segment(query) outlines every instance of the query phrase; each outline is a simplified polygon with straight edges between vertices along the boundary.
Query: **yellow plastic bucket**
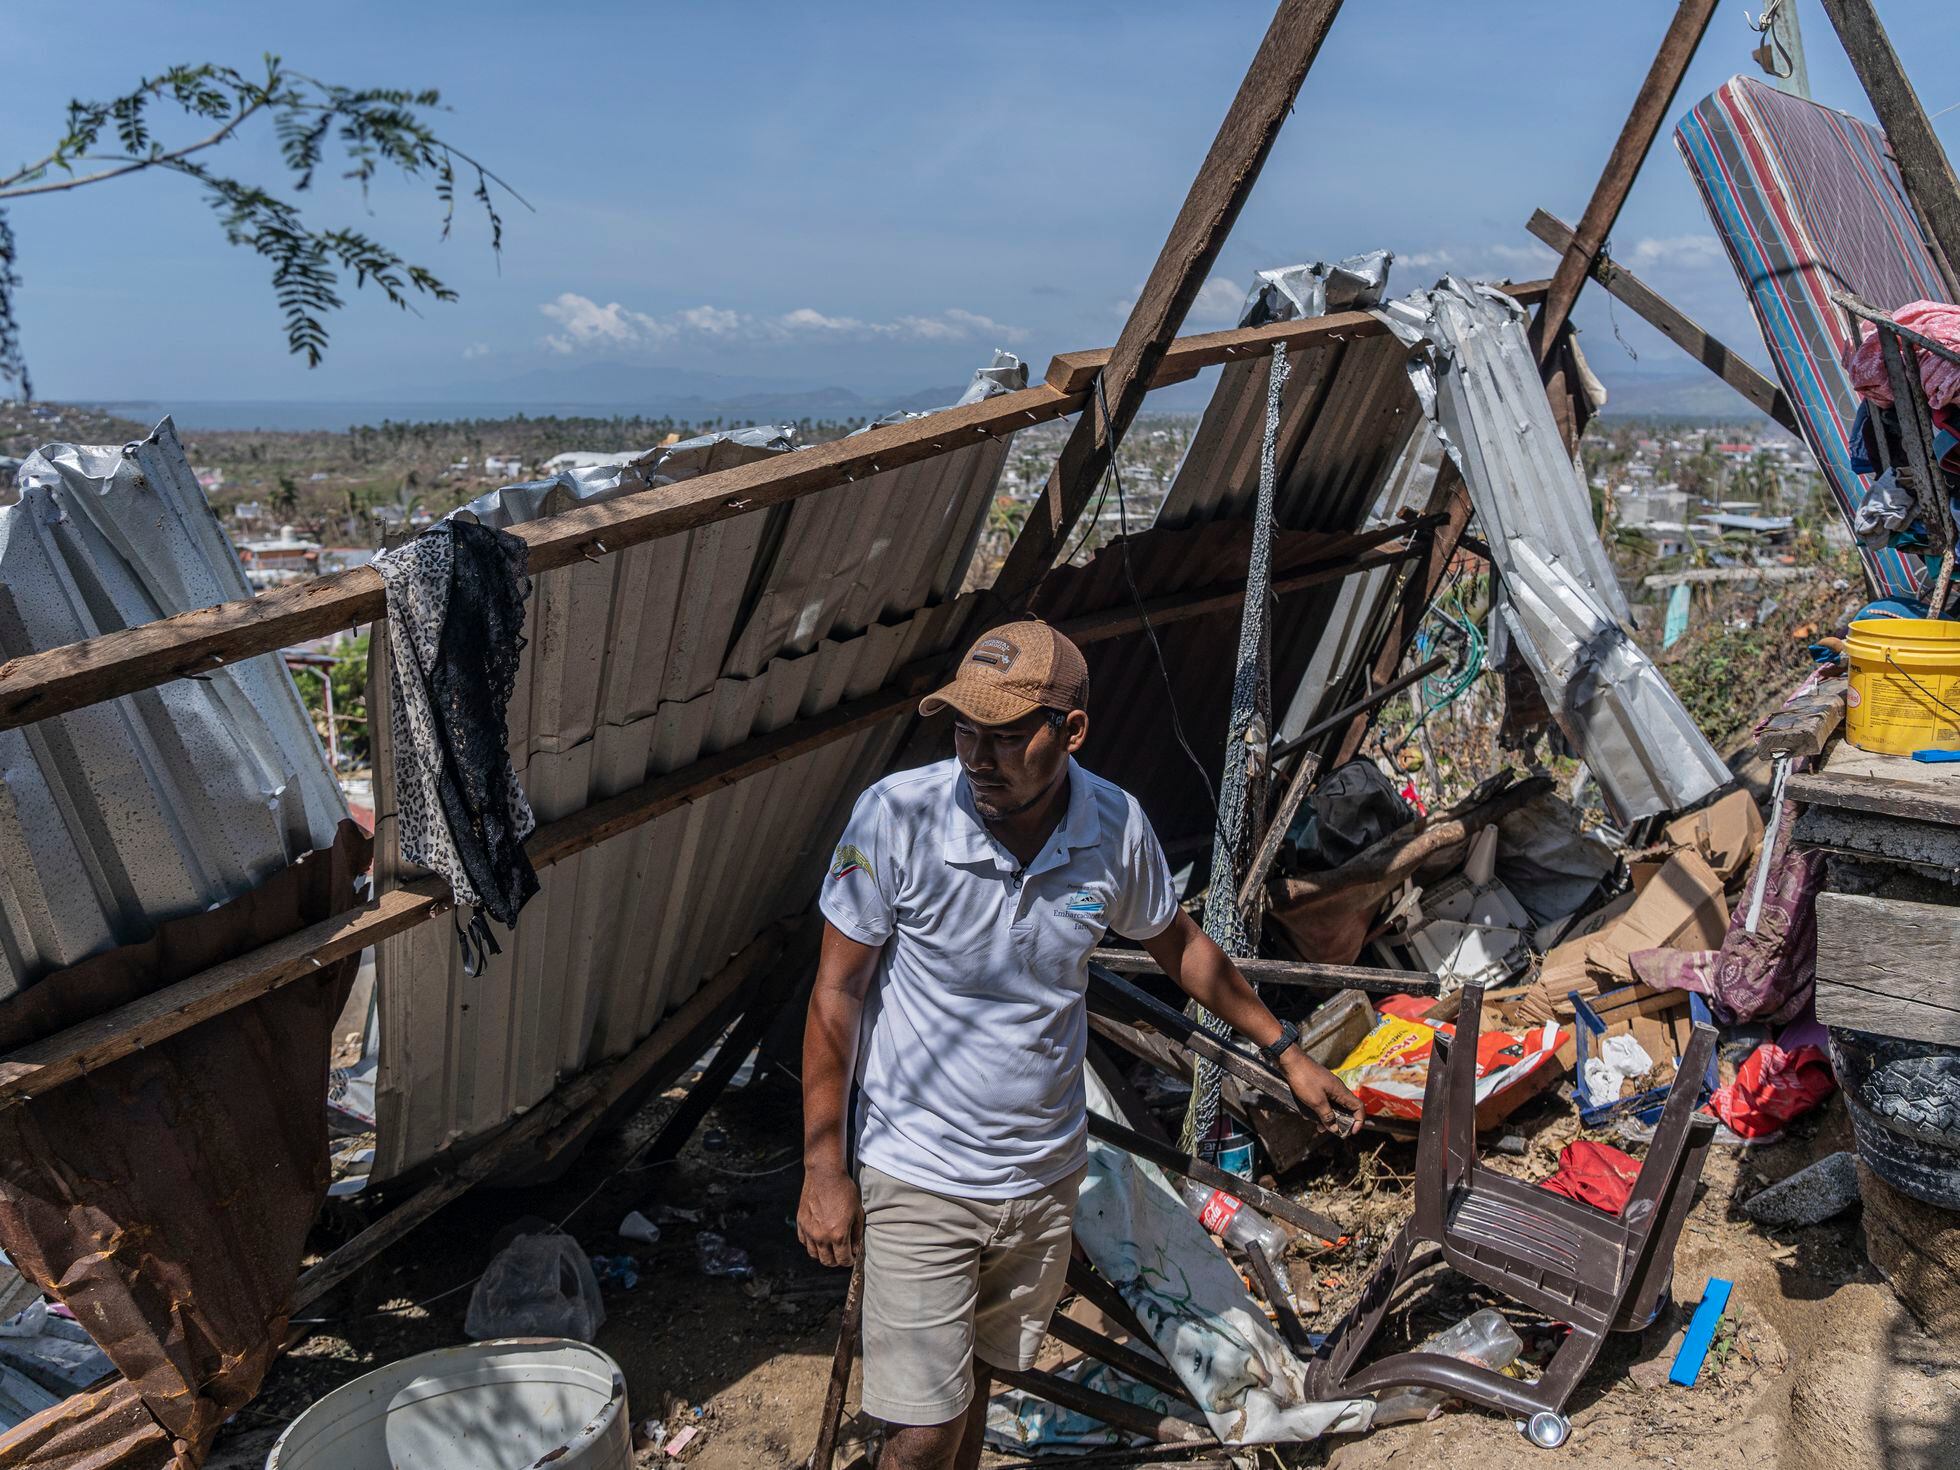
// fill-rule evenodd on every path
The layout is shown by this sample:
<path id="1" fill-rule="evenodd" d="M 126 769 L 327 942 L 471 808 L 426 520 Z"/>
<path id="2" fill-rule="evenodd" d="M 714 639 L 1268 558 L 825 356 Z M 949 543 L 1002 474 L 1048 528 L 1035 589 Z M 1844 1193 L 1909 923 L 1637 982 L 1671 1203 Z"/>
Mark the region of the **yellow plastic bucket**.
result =
<path id="1" fill-rule="evenodd" d="M 1850 666 L 1845 735 L 1852 744 L 1870 752 L 1905 755 L 1923 749 L 1960 749 L 1960 622 L 1928 619 L 1868 619 L 1851 623 L 1848 643 Z"/>

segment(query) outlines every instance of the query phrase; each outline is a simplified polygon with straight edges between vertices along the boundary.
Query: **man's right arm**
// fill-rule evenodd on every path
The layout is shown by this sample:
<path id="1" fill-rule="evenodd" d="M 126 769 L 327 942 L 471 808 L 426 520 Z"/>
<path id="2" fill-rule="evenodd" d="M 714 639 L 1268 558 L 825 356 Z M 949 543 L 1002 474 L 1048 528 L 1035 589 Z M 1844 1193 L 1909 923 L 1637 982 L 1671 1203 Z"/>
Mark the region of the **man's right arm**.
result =
<path id="1" fill-rule="evenodd" d="M 803 1051 L 804 1180 L 798 1214 L 798 1237 L 812 1256 L 824 1265 L 847 1266 L 856 1261 L 862 1234 L 862 1216 L 858 1187 L 847 1170 L 845 1129 L 847 1125 L 849 1090 L 856 1058 L 862 1006 L 877 969 L 882 947 L 859 943 L 825 921 L 820 958 L 809 1007 Z"/>

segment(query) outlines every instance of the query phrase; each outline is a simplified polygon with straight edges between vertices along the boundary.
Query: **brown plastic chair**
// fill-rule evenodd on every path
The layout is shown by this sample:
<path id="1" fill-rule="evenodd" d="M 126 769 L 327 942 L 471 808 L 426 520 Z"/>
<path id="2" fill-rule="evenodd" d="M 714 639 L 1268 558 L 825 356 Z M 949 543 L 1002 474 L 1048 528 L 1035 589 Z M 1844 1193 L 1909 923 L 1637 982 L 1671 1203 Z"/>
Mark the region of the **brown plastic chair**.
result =
<path id="1" fill-rule="evenodd" d="M 1675 1242 L 1695 1192 L 1715 1120 L 1695 1110 L 1717 1033 L 1708 1025 L 1696 1025 L 1633 1190 L 1618 1216 L 1480 1166 L 1475 1149 L 1475 1085 L 1482 989 L 1465 987 L 1455 1043 L 1439 1035 L 1427 1079 L 1418 1146 L 1415 1209 L 1343 1322 L 1326 1340 L 1308 1373 L 1313 1397 L 1332 1401 L 1406 1386 L 1435 1388 L 1480 1406 L 1525 1417 L 1528 1436 L 1547 1449 L 1562 1445 L 1570 1429 L 1562 1408 L 1595 1358 L 1608 1331 L 1638 1331 L 1652 1322 L 1668 1301 Z M 1572 1329 L 1539 1379 L 1529 1384 L 1443 1354 L 1407 1350 L 1356 1370 L 1400 1286 L 1438 1261 Z"/>

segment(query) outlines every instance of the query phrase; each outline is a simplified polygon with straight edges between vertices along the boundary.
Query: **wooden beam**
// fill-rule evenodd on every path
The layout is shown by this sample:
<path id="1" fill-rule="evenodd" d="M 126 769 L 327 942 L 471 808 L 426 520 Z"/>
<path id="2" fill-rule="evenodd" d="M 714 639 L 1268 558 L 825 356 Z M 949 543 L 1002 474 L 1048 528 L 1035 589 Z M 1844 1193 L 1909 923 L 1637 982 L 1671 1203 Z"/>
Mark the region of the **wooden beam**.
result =
<path id="1" fill-rule="evenodd" d="M 1943 270 L 1949 293 L 1960 295 L 1960 182 L 1880 21 L 1873 0 L 1822 0 L 1823 6 L 1864 89 L 1883 130 L 1908 194 Z"/>
<path id="2" fill-rule="evenodd" d="M 1387 325 L 1373 312 L 1358 309 L 1324 316 L 1180 337 L 1171 344 L 1151 388 L 1187 380 L 1203 368 L 1270 353 L 1276 343 L 1285 342 L 1291 351 L 1308 350 L 1340 342 L 1388 334 Z M 1060 354 L 1052 359 L 1045 379 L 1049 387 L 1070 395 L 1085 394 L 1110 361 L 1113 349 L 1103 348 Z M 1550 285 L 1548 278 L 1502 285 L 1502 289 L 1526 307 L 1544 302 Z"/>
<path id="3" fill-rule="evenodd" d="M 1131 424 L 1256 181 L 1280 129 L 1340 7 L 1341 0 L 1282 0 L 1119 336 L 1100 370 L 1094 399 L 1074 425 L 1040 499 L 1034 504 L 987 597 L 953 643 L 961 651 L 974 632 L 1020 609 L 1049 570 L 1109 464 L 1115 446 Z"/>
<path id="4" fill-rule="evenodd" d="M 446 913 L 451 906 L 447 883 L 424 876 L 378 899 L 0 1057 L 0 1107 L 16 1104 L 311 973 L 320 967 Z M 719 790 L 904 714 L 942 672 L 938 658 L 925 658 L 908 665 L 877 691 L 690 763 L 537 829 L 525 845 L 534 867 L 541 870 Z M 1119 614 L 1089 614 L 1058 625 L 1083 644 L 1117 637 L 1142 625 L 1133 607 Z M 1201 612 L 1244 596 L 1242 587 L 1188 595 Z M 1167 607 L 1152 613 L 1153 621 L 1166 622 L 1198 613 Z M 1302 587 L 1320 580 L 1319 569 L 1299 574 Z"/>
<path id="5" fill-rule="evenodd" d="M 1439 983 L 1438 976 L 1425 972 L 1244 957 L 1233 962 L 1254 983 L 1287 985 L 1331 992 L 1352 989 L 1387 995 L 1403 994 L 1435 996 Z M 1162 967 L 1145 952 L 1113 948 L 1099 948 L 1091 952 L 1090 961 L 1118 973 L 1164 975 Z"/>
<path id="6" fill-rule="evenodd" d="M 717 1018 L 782 953 L 790 926 L 775 925 L 760 935 L 622 1058 L 601 1065 L 564 1084 L 538 1105 L 471 1149 L 461 1163 L 389 1211 L 300 1276 L 295 1292 L 293 1311 L 304 1310 L 463 1193 L 522 1159 L 538 1163 L 556 1151 L 552 1145 L 575 1138 L 664 1063 L 686 1064 L 694 1055 L 686 1051 Z"/>
<path id="7" fill-rule="evenodd" d="M 1589 274 L 1610 293 L 1788 431 L 1801 439 L 1802 431 L 1796 413 L 1781 387 L 1686 315 L 1602 250 L 1594 259 Z M 1572 249 L 1576 232 L 1542 208 L 1534 213 L 1527 227 L 1532 235 L 1562 254 Z"/>
<path id="8" fill-rule="evenodd" d="M 1342 1238 L 1345 1232 L 1331 1220 L 1249 1180 L 1227 1172 L 1202 1159 L 1155 1140 L 1091 1111 L 1088 1115 L 1088 1136 L 1216 1191 L 1221 1192 L 1331 1244 Z"/>
<path id="9" fill-rule="evenodd" d="M 1573 239 L 1561 257 L 1540 312 L 1532 325 L 1531 343 L 1542 367 L 1547 365 L 1595 259 L 1600 255 L 1716 8 L 1716 0 L 1681 0 L 1581 218 Z"/>

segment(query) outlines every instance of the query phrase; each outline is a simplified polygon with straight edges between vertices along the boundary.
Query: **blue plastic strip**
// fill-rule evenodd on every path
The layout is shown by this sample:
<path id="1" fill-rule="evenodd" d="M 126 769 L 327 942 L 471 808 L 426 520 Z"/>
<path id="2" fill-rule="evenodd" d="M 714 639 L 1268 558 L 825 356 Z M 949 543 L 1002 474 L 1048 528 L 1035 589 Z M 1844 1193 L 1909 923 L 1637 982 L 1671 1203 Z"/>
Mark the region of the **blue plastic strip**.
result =
<path id="1" fill-rule="evenodd" d="M 1694 1314 L 1670 1371 L 1669 1380 L 1678 1385 L 1691 1388 L 1696 1382 L 1732 1291 L 1732 1281 L 1720 1278 L 1708 1278 L 1701 1301 Z"/>

